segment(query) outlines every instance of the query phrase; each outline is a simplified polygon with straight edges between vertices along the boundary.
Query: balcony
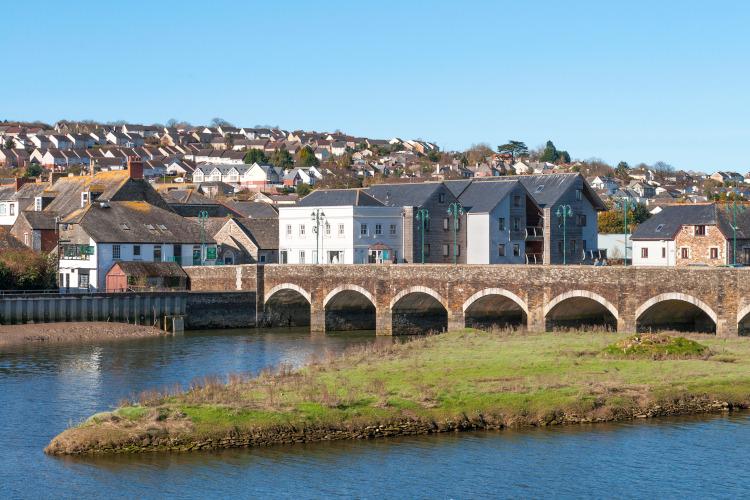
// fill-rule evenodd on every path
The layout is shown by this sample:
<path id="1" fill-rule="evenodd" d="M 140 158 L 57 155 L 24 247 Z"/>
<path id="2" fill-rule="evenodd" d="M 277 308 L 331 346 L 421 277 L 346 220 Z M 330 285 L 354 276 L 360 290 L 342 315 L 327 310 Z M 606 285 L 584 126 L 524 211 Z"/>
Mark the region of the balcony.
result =
<path id="1" fill-rule="evenodd" d="M 525 254 L 526 264 L 535 265 L 540 265 L 544 263 L 543 258 L 543 253 L 527 253 Z"/>
<path id="2" fill-rule="evenodd" d="M 544 236 L 544 228 L 541 226 L 527 226 L 525 230 L 525 239 L 528 241 L 539 241 L 543 240 Z"/>

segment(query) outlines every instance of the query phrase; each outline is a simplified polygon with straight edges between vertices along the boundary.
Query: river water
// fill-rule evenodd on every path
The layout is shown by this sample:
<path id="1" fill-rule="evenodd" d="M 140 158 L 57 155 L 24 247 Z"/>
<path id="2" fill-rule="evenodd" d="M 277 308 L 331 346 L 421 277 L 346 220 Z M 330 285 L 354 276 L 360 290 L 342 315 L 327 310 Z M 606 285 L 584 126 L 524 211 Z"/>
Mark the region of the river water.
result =
<path id="1" fill-rule="evenodd" d="M 750 484 L 750 415 L 743 414 L 515 431 L 483 432 L 351 442 L 339 442 L 187 454 L 163 454 L 94 458 L 52 458 L 41 451 L 54 435 L 93 413 L 112 408 L 120 400 L 142 390 L 182 384 L 205 375 L 255 371 L 284 362 L 301 365 L 313 354 L 320 355 L 362 342 L 390 342 L 365 332 L 317 336 L 299 331 L 248 331 L 188 332 L 184 337 L 126 341 L 88 345 L 56 345 L 17 348 L 0 353 L 0 498 L 160 498 L 273 497 L 306 498 L 354 497 L 378 498 L 577 497 L 605 498 L 659 497 L 664 498 L 748 496 Z"/>

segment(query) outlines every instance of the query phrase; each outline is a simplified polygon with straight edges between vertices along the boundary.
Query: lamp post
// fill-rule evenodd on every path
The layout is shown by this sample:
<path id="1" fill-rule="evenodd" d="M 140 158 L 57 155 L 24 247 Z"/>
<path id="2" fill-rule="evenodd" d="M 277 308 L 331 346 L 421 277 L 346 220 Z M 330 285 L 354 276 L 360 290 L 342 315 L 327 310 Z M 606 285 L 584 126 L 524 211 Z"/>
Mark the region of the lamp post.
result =
<path id="1" fill-rule="evenodd" d="M 453 231 L 454 235 L 453 254 L 453 264 L 455 265 L 457 262 L 457 253 L 458 249 L 457 244 L 457 236 L 458 222 L 460 217 L 464 212 L 463 206 L 458 202 L 454 202 L 449 205 L 447 212 L 448 214 L 453 216 Z"/>
<path id="2" fill-rule="evenodd" d="M 199 212 L 198 217 L 200 224 L 201 229 L 200 232 L 201 241 L 201 245 L 200 266 L 204 265 L 205 259 L 206 250 L 205 235 L 205 224 L 208 218 L 208 212 L 204 210 Z"/>
<path id="3" fill-rule="evenodd" d="M 311 215 L 311 219 L 315 224 L 313 230 L 316 234 L 316 245 L 315 264 L 319 264 L 320 242 L 320 227 L 321 223 L 325 221 L 325 214 L 322 210 L 318 208 L 313 211 Z"/>
<path id="4" fill-rule="evenodd" d="M 617 198 L 617 202 L 620 207 L 622 207 L 624 214 L 624 229 L 625 233 L 624 250 L 624 266 L 627 266 L 627 260 L 628 238 L 629 231 L 628 220 L 628 212 L 630 208 L 630 199 L 627 197 L 621 197 Z"/>
<path id="5" fill-rule="evenodd" d="M 556 213 L 557 217 L 562 220 L 561 224 L 563 229 L 563 265 L 567 264 L 566 263 L 567 246 L 566 239 L 566 222 L 568 218 L 572 217 L 573 214 L 570 205 L 561 205 L 557 208 Z"/>
<path id="6" fill-rule="evenodd" d="M 745 207 L 737 201 L 737 194 L 735 190 L 732 196 L 731 203 L 727 197 L 726 207 L 725 208 L 727 212 L 731 217 L 732 221 L 733 238 L 732 249 L 733 247 L 732 256 L 732 265 L 737 266 L 737 230 L 738 226 L 737 221 L 737 215 L 745 211 Z"/>
<path id="7" fill-rule="evenodd" d="M 421 263 L 424 264 L 425 262 L 425 242 L 424 244 L 425 234 L 426 230 L 429 219 L 429 213 L 428 209 L 424 208 L 419 208 L 416 213 L 416 218 L 420 224 L 419 228 L 421 233 Z"/>

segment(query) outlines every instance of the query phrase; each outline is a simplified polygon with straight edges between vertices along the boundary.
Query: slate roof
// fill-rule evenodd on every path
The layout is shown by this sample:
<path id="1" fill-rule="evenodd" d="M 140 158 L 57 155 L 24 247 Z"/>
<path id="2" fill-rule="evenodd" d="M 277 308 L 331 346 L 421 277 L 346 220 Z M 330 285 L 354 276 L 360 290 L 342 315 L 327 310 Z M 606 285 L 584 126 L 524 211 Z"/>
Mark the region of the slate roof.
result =
<path id="1" fill-rule="evenodd" d="M 175 262 L 157 262 L 135 261 L 119 261 L 114 263 L 108 274 L 117 265 L 123 272 L 126 276 L 149 277 L 172 277 L 187 278 L 187 275 L 179 264 Z"/>
<path id="2" fill-rule="evenodd" d="M 468 212 L 475 213 L 487 213 L 493 209 L 508 195 L 521 184 L 517 179 L 513 181 L 485 182 L 477 183 L 471 183 L 461 194 L 459 198 L 460 202 Z"/>
<path id="3" fill-rule="evenodd" d="M 672 240 L 683 225 L 716 225 L 726 238 L 731 238 L 733 234 L 731 216 L 723 207 L 715 204 L 698 204 L 672 205 L 663 206 L 662 210 L 637 226 L 632 235 L 632 240 Z M 746 211 L 737 215 L 737 239 L 750 239 L 750 213 Z"/>
<path id="4" fill-rule="evenodd" d="M 171 204 L 194 204 L 217 205 L 217 202 L 199 193 L 194 188 L 188 188 L 186 189 L 177 189 L 165 191 L 160 193 L 167 203 Z"/>
<path id="5" fill-rule="evenodd" d="M 35 230 L 56 230 L 55 215 L 42 211 L 22 211 L 18 217 L 25 218 L 31 228 Z"/>
<path id="6" fill-rule="evenodd" d="M 334 189 L 332 190 L 315 190 L 300 200 L 296 205 L 304 207 L 310 206 L 314 207 L 321 206 L 385 206 L 379 201 L 362 189 Z"/>
<path id="7" fill-rule="evenodd" d="M 238 226 L 255 242 L 259 249 L 264 250 L 274 250 L 279 248 L 279 227 L 277 219 L 243 218 L 238 219 L 234 219 Z"/>
<path id="8" fill-rule="evenodd" d="M 234 201 L 227 201 L 223 204 L 233 211 L 247 218 L 261 218 L 265 219 L 278 218 L 278 212 L 273 205 L 264 202 L 246 201 L 242 201 L 238 202 Z"/>
<path id="9" fill-rule="evenodd" d="M 196 224 L 171 211 L 160 208 L 142 201 L 119 201 L 107 203 L 108 208 L 102 207 L 100 203 L 95 203 L 78 210 L 63 220 L 67 223 L 78 223 L 86 233 L 98 243 L 186 243 L 193 244 L 201 241 L 200 227 Z"/>
<path id="10" fill-rule="evenodd" d="M 11 200 L 16 191 L 15 190 L 15 185 L 0 185 L 0 200 Z"/>
<path id="11" fill-rule="evenodd" d="M 367 192 L 375 198 L 387 206 L 398 207 L 411 206 L 416 207 L 425 205 L 430 198 L 438 191 L 443 188 L 440 182 L 426 182 L 425 183 L 401 184 L 380 184 L 367 188 Z"/>

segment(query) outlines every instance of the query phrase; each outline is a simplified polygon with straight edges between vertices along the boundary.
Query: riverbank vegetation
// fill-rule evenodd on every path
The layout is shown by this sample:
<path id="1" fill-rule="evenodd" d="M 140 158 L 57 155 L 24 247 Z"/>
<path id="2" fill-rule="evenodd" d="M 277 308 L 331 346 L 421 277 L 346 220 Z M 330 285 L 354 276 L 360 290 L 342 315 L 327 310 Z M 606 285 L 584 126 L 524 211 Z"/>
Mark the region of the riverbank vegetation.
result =
<path id="1" fill-rule="evenodd" d="M 252 378 L 240 375 L 194 381 L 186 392 L 179 389 L 145 392 L 111 412 L 100 413 L 55 437 L 45 451 L 56 454 L 204 449 L 463 430 L 606 421 L 745 408 L 750 404 L 750 339 L 695 336 L 690 339 L 651 339 L 658 346 L 689 346 L 685 352 L 654 356 L 637 352 L 612 353 L 639 343 L 624 335 L 601 333 L 538 334 L 485 332 L 466 330 L 385 345 L 352 348 L 341 356 L 317 359 L 298 371 L 285 365 Z"/>
<path id="2" fill-rule="evenodd" d="M 41 290 L 55 288 L 56 268 L 56 261 L 45 254 L 37 253 L 27 248 L 4 248 L 0 245 L 0 290 Z"/>

